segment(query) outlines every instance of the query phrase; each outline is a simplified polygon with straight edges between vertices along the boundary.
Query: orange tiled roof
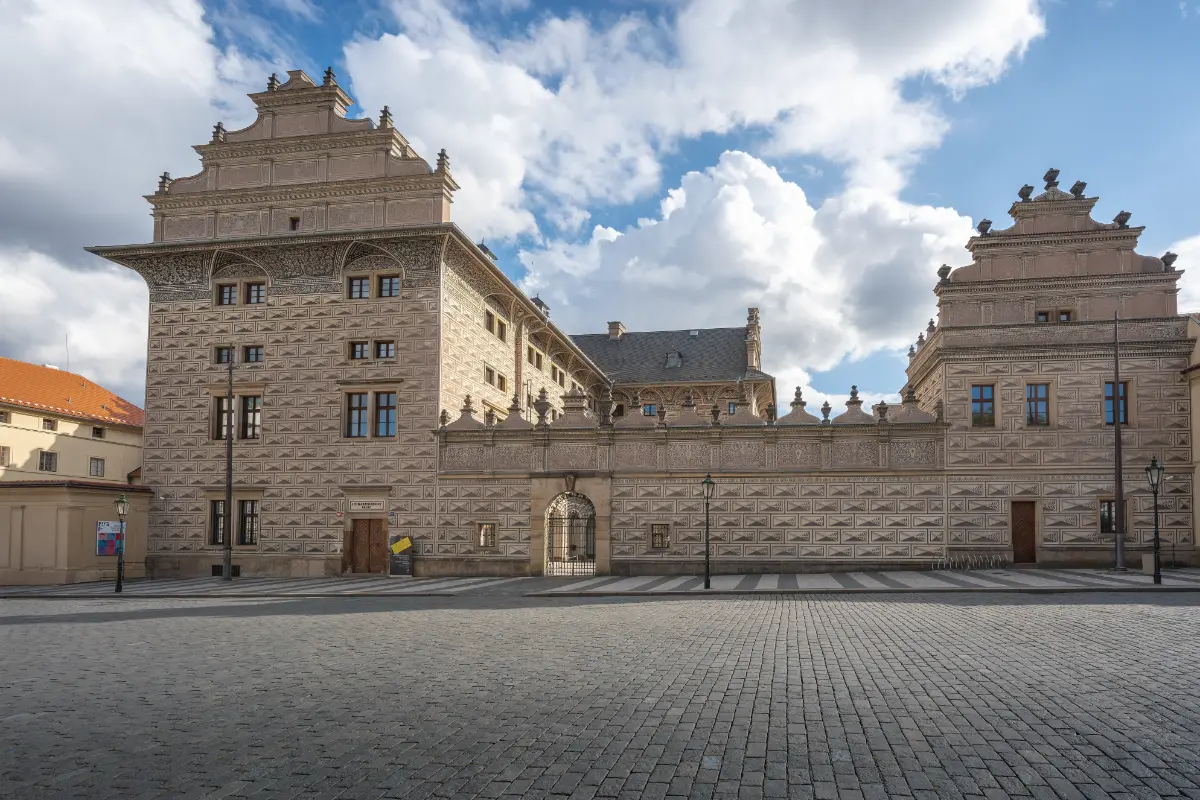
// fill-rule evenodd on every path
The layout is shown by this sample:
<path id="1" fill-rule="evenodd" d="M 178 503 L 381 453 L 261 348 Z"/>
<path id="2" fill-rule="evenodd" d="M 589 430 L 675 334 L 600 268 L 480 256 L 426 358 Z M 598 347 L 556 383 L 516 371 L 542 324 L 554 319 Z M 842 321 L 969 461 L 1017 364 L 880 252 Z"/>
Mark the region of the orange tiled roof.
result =
<path id="1" fill-rule="evenodd" d="M 80 375 L 52 368 L 0 357 L 0 404 L 12 405 L 66 416 L 139 427 L 144 426 L 144 414 L 143 410 Z"/>

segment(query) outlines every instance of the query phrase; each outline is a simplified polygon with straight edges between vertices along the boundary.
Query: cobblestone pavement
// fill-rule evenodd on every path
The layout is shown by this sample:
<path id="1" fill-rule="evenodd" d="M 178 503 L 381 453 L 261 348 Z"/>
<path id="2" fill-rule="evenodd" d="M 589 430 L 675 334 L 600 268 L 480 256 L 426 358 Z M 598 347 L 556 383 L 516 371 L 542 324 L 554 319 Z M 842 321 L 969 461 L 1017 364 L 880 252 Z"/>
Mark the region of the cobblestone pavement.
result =
<path id="1" fill-rule="evenodd" d="M 0 604 L 0 796 L 4 798 L 535 798 L 769 798 L 998 797 L 1069 798 L 1200 797 L 1200 686 L 1197 594 L 1093 594 L 1079 595 L 873 595 L 598 598 L 487 596 L 230 600 L 10 600 Z"/>

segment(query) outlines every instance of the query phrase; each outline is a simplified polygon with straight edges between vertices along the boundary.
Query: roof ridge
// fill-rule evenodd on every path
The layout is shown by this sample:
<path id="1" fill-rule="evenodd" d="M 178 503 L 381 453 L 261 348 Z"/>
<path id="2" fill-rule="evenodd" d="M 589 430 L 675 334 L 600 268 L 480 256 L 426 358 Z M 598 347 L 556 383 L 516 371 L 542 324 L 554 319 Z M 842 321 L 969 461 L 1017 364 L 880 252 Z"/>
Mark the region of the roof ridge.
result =
<path id="1" fill-rule="evenodd" d="M 746 326 L 731 326 L 729 327 L 692 328 L 646 331 L 626 331 L 621 334 L 621 338 L 631 335 L 659 333 L 689 333 L 694 330 L 699 331 L 744 331 Z M 607 338 L 611 335 L 605 332 L 599 333 L 567 334 L 573 338 L 587 336 L 598 336 Z"/>

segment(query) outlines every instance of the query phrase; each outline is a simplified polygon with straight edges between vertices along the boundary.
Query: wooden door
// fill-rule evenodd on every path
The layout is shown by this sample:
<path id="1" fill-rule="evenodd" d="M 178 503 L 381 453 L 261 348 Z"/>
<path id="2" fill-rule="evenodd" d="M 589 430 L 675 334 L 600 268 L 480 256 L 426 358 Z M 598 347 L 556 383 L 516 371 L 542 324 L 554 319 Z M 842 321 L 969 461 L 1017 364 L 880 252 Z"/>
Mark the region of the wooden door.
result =
<path id="1" fill-rule="evenodd" d="M 370 520 L 368 571 L 372 573 L 385 574 L 387 566 L 387 555 L 386 532 L 383 519 L 379 519 Z"/>
<path id="2" fill-rule="evenodd" d="M 351 573 L 366 573 L 370 571 L 370 524 L 373 520 L 357 519 L 353 521 L 353 529 L 351 538 L 350 567 Z"/>
<path id="3" fill-rule="evenodd" d="M 1036 502 L 1011 502 L 1011 531 L 1014 563 L 1036 563 Z"/>

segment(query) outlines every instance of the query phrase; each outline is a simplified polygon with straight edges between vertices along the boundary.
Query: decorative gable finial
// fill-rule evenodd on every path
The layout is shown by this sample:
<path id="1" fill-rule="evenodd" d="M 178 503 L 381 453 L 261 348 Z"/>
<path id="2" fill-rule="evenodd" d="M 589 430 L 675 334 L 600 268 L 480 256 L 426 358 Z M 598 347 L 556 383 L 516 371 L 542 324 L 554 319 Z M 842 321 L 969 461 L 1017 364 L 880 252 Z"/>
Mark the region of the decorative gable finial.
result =
<path id="1" fill-rule="evenodd" d="M 1118 228 L 1123 229 L 1128 228 L 1128 222 L 1131 217 L 1131 213 L 1123 210 L 1114 217 L 1113 221 L 1117 226 Z"/>
<path id="2" fill-rule="evenodd" d="M 1035 187 L 1029 184 L 1025 184 L 1019 189 L 1018 194 L 1021 202 L 1030 202 Z"/>
<path id="3" fill-rule="evenodd" d="M 931 337 L 936 330 L 936 325 L 934 319 L 930 318 L 927 328 L 927 332 Z"/>
<path id="4" fill-rule="evenodd" d="M 279 85 L 279 81 L 277 76 L 274 72 L 268 77 L 267 88 L 267 92 L 273 92 L 277 90 Z"/>
<path id="5" fill-rule="evenodd" d="M 1080 181 L 1076 181 L 1070 189 L 1070 193 L 1076 198 L 1082 198 L 1087 185 L 1086 182 Z"/>
<path id="6" fill-rule="evenodd" d="M 911 360 L 915 357 L 916 353 L 915 346 L 911 344 L 908 351 L 908 356 Z"/>
<path id="7" fill-rule="evenodd" d="M 449 159 L 446 151 L 444 148 L 439 151 L 437 161 L 437 166 L 436 168 L 438 172 L 447 172 L 449 168 Z"/>
<path id="8" fill-rule="evenodd" d="M 224 143 L 226 139 L 226 131 L 222 122 L 219 121 L 214 127 L 210 144 Z"/>
<path id="9" fill-rule="evenodd" d="M 157 192 L 160 193 L 166 193 L 168 190 L 172 182 L 169 172 L 164 171 L 161 175 L 159 180 Z"/>
<path id="10" fill-rule="evenodd" d="M 857 385 L 851 385 L 850 398 L 850 402 L 859 401 L 858 394 Z"/>
<path id="11" fill-rule="evenodd" d="M 718 403 L 714 402 L 710 412 L 712 419 L 712 425 L 720 425 L 720 417 L 721 411 Z"/>
<path id="12" fill-rule="evenodd" d="M 378 127 L 381 129 L 389 129 L 393 128 L 393 119 L 390 111 L 389 106 L 385 105 L 381 110 Z"/>
<path id="13" fill-rule="evenodd" d="M 448 411 L 443 409 L 440 414 L 439 419 L 441 429 L 444 428 L 449 424 L 450 420 L 450 415 Z"/>
<path id="14" fill-rule="evenodd" d="M 1045 184 L 1045 189 L 1048 191 L 1058 187 L 1058 178 L 1060 171 L 1054 168 L 1050 168 L 1043 177 Z"/>
<path id="15" fill-rule="evenodd" d="M 494 427 L 496 423 L 495 412 L 491 407 L 488 407 L 485 412 L 484 419 L 485 425 L 488 427 Z"/>
<path id="16" fill-rule="evenodd" d="M 534 408 L 538 415 L 537 425 L 540 427 L 548 426 L 547 417 L 551 406 L 546 389 L 543 387 L 540 391 L 537 399 L 534 404 Z"/>
<path id="17" fill-rule="evenodd" d="M 773 402 L 769 402 L 766 407 L 766 420 L 768 425 L 774 425 L 777 418 L 777 408 Z"/>
<path id="18" fill-rule="evenodd" d="M 925 338 L 923 332 L 919 333 L 916 341 L 917 349 L 920 350 L 925 343 Z"/>
<path id="19" fill-rule="evenodd" d="M 1174 264 L 1179 256 L 1173 252 L 1167 251 L 1161 258 L 1162 261 L 1167 271 L 1174 271 Z"/>
<path id="20" fill-rule="evenodd" d="M 803 399 L 801 386 L 796 386 L 795 391 L 794 398 L 790 405 L 794 409 L 798 407 L 802 409 L 806 406 L 806 401 Z"/>
<path id="21" fill-rule="evenodd" d="M 821 407 L 823 418 L 821 422 L 822 425 L 829 425 L 830 421 L 829 416 L 831 412 L 832 408 L 826 400 Z"/>
<path id="22" fill-rule="evenodd" d="M 936 271 L 941 283 L 947 282 L 951 271 L 951 266 L 944 264 Z"/>
<path id="23" fill-rule="evenodd" d="M 989 235 L 990 229 L 992 224 L 991 220 L 985 218 L 980 221 L 977 226 L 977 230 L 980 235 L 985 236 Z"/>
<path id="24" fill-rule="evenodd" d="M 886 423 L 887 421 L 888 406 L 884 400 L 881 400 L 877 407 L 878 417 L 880 423 Z"/>
<path id="25" fill-rule="evenodd" d="M 325 70 L 322 85 L 325 87 L 329 87 L 336 86 L 336 76 L 331 66 Z"/>

